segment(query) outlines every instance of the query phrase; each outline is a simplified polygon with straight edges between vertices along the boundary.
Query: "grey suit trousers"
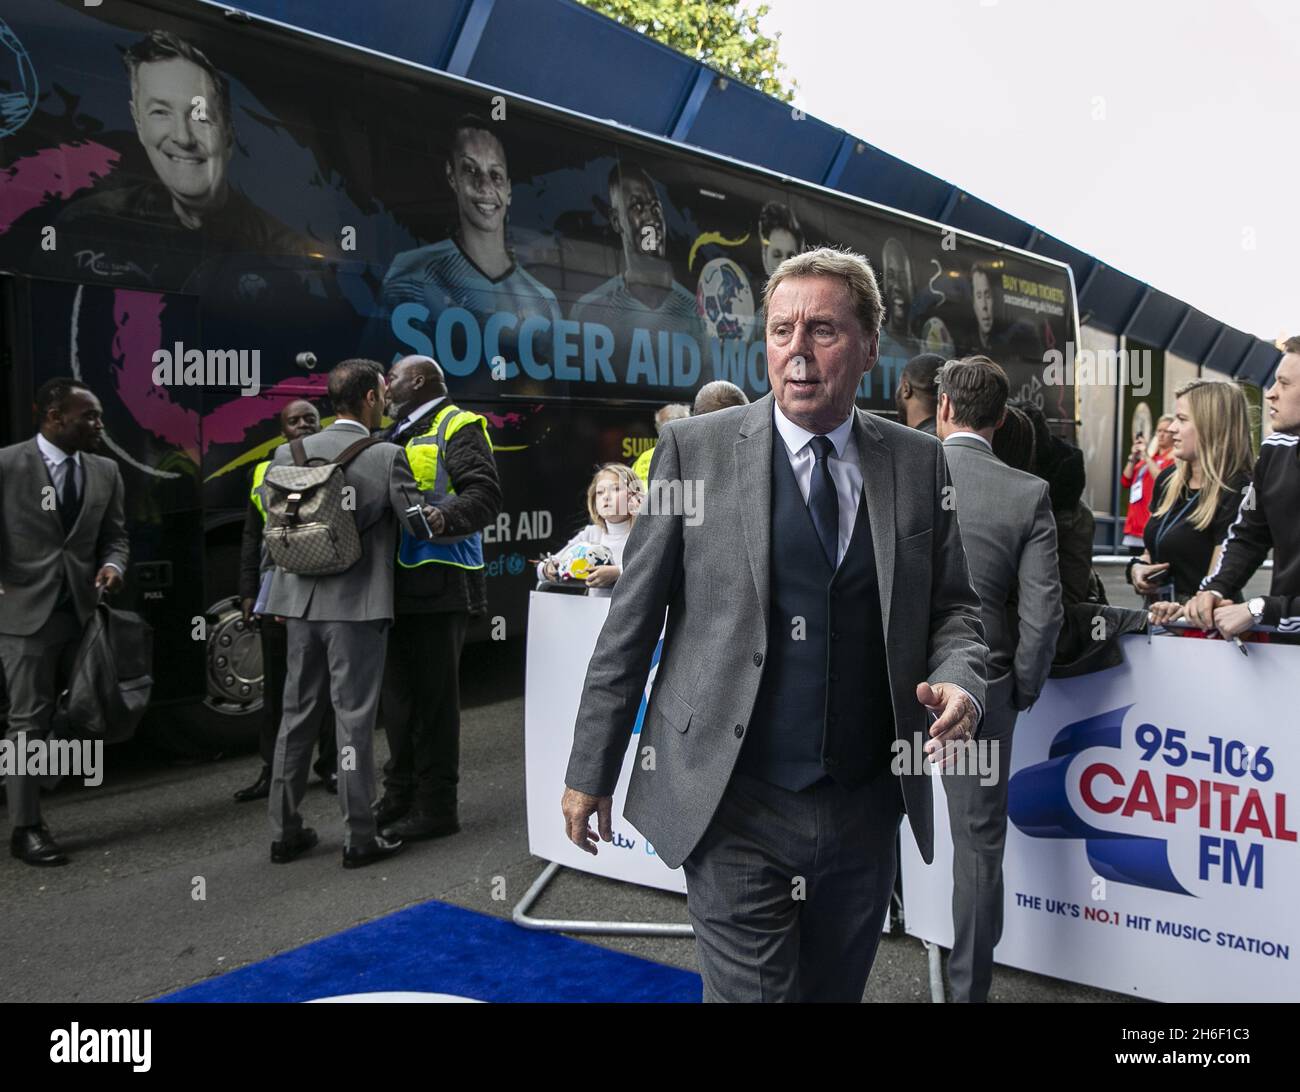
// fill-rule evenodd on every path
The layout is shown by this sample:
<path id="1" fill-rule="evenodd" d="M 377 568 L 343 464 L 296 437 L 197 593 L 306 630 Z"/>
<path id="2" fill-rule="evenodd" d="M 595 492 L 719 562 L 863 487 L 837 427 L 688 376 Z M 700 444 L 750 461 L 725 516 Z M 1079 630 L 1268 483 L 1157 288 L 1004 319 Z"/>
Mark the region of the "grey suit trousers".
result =
<path id="1" fill-rule="evenodd" d="M 82 633 L 82 627 L 71 609 L 54 611 L 36 633 L 25 636 L 0 634 L 0 666 L 3 670 L 10 705 L 6 738 L 20 746 L 20 738 L 48 740 L 57 694 L 70 674 Z M 39 794 L 42 779 L 38 776 L 12 776 L 6 779 L 9 818 L 13 827 L 35 826 L 41 822 Z"/>
<path id="2" fill-rule="evenodd" d="M 275 747 L 269 803 L 273 840 L 280 841 L 303 826 L 299 811 L 321 722 L 331 701 L 334 709 L 338 750 L 338 797 L 345 824 L 345 846 L 364 846 L 374 841 L 376 830 L 372 807 L 375 786 L 373 740 L 386 652 L 388 621 L 328 622 L 289 618 L 286 622 L 288 645 L 287 670 L 280 728 Z"/>
<path id="3" fill-rule="evenodd" d="M 991 984 L 994 948 L 1002 935 L 1004 894 L 1002 866 L 1007 824 L 1008 784 L 1013 735 L 1018 712 L 1011 703 L 1010 677 L 991 683 L 986 697 L 985 714 L 976 741 L 999 741 L 995 783 L 982 785 L 979 773 L 944 775 L 954 853 L 952 909 L 955 941 L 947 963 L 953 1002 L 986 1002 Z"/>
<path id="4" fill-rule="evenodd" d="M 897 869 L 896 839 L 903 808 L 899 781 L 887 770 L 854 791 L 826 781 L 799 793 L 735 771 L 705 834 L 684 863 L 690 919 L 694 927 L 705 1002 L 814 1001 L 860 1002 L 883 928 Z"/>

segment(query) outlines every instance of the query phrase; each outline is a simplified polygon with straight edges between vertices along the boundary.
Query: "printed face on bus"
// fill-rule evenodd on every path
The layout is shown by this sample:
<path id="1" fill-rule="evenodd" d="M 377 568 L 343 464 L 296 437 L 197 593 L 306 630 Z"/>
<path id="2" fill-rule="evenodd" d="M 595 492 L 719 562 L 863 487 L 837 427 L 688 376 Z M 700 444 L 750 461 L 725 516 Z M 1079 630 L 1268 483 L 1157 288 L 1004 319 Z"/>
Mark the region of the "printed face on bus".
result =
<path id="1" fill-rule="evenodd" d="M 886 244 L 882 258 L 882 275 L 884 300 L 887 310 L 887 322 L 891 329 L 901 331 L 907 328 L 912 296 L 910 267 L 906 253 L 894 239 Z"/>
<path id="2" fill-rule="evenodd" d="M 625 253 L 646 255 L 663 258 L 666 252 L 665 227 L 663 208 L 652 181 L 640 170 L 628 169 L 621 174 L 621 184 L 611 187 L 610 198 L 615 226 L 623 240 Z"/>
<path id="3" fill-rule="evenodd" d="M 994 303 L 993 290 L 988 273 L 977 269 L 971 273 L 971 282 L 974 311 L 981 337 L 986 338 L 992 332 L 994 321 Z"/>
<path id="4" fill-rule="evenodd" d="M 829 433 L 850 415 L 861 377 L 875 365 L 878 352 L 878 333 L 867 334 L 854 310 L 852 294 L 843 280 L 835 275 L 785 278 L 777 285 L 770 302 L 766 335 L 769 379 L 776 401 L 788 419 L 817 434 Z"/>
<path id="5" fill-rule="evenodd" d="M 1265 393 L 1264 398 L 1269 420 L 1274 430 L 1293 434 L 1300 433 L 1300 354 L 1286 353 L 1280 363 L 1273 382 Z"/>
<path id="6" fill-rule="evenodd" d="M 504 148 L 494 134 L 480 129 L 464 129 L 458 134 L 447 169 L 447 179 L 455 195 L 461 224 L 483 233 L 503 233 L 510 198 L 510 185 Z"/>
<path id="7" fill-rule="evenodd" d="M 799 253 L 797 239 L 791 231 L 779 227 L 773 229 L 767 239 L 763 240 L 762 261 L 766 275 L 771 276 L 783 261 Z"/>
<path id="8" fill-rule="evenodd" d="M 214 81 L 204 69 L 183 57 L 141 64 L 135 71 L 131 109 L 137 134 L 158 177 L 180 209 L 199 211 L 219 207 L 225 201 L 227 172 L 234 137 L 227 118 L 221 117 L 221 105 Z"/>

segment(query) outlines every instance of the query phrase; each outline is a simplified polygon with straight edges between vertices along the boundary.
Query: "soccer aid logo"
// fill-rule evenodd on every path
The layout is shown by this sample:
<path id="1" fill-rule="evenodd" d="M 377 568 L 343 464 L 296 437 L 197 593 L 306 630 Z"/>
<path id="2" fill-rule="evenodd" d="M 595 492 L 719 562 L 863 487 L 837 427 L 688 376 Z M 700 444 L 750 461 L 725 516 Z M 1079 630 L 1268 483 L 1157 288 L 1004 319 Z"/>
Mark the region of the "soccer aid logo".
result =
<path id="1" fill-rule="evenodd" d="M 1063 726 L 1053 739 L 1046 760 L 1020 770 L 1009 780 L 1009 819 L 1023 834 L 1035 838 L 1081 840 L 1094 873 L 1111 881 L 1199 898 L 1224 889 L 1265 890 L 1269 882 L 1297 866 L 1297 828 L 1268 745 L 1160 723 L 1155 709 L 1126 706 Z"/>
<path id="2" fill-rule="evenodd" d="M 0 84 L 6 85 L 9 90 L 0 92 L 0 138 L 12 135 L 30 118 L 35 109 L 38 90 L 36 72 L 26 50 L 6 23 L 0 19 L 0 43 L 4 43 L 0 55 Z"/>
<path id="3" fill-rule="evenodd" d="M 719 257 L 708 262 L 701 273 L 697 284 L 697 303 L 699 311 L 706 324 L 708 334 L 718 340 L 735 339 L 748 340 L 753 329 L 755 309 L 753 293 L 745 272 L 731 258 Z"/>

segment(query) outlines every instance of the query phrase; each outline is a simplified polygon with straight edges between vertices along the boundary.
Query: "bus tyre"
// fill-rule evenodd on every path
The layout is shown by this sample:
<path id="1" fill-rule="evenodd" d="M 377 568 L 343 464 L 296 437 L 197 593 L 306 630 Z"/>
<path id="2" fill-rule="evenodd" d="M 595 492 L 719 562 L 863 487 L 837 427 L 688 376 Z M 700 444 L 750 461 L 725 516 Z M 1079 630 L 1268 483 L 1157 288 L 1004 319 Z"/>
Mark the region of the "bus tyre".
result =
<path id="1" fill-rule="evenodd" d="M 150 734 L 153 742 L 163 749 L 179 756 L 200 759 L 251 751 L 257 747 L 262 718 L 263 676 L 261 641 L 256 627 L 243 621 L 238 598 L 233 595 L 212 605 L 206 612 L 207 630 L 205 666 L 206 694 L 201 700 L 158 710 Z"/>

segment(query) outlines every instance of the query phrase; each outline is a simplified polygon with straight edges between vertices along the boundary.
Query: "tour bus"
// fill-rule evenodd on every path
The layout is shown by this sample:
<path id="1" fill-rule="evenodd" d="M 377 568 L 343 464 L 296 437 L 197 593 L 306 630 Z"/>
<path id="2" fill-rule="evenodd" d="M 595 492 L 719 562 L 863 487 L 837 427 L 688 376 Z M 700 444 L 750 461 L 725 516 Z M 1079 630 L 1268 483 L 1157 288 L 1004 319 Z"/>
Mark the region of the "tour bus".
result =
<path id="1" fill-rule="evenodd" d="M 1066 265 L 703 151 L 206 4 L 176 0 L 6 0 L 0 19 L 0 326 L 3 444 L 31 436 L 33 392 L 55 374 L 80 378 L 104 403 L 106 450 L 124 475 L 132 557 L 120 602 L 155 626 L 155 699 L 173 743 L 209 753 L 253 744 L 261 701 L 261 646 L 240 615 L 236 574 L 252 469 L 279 443 L 278 413 L 291 399 L 308 398 L 330 419 L 325 376 L 334 362 L 360 355 L 386 364 L 408 352 L 435 355 L 446 372 L 453 401 L 486 417 L 505 493 L 501 517 L 484 532 L 489 608 L 471 638 L 521 636 L 537 560 L 587 522 L 585 489 L 599 463 L 631 463 L 654 442 L 653 411 L 723 377 L 757 399 L 767 391 L 762 295 L 767 276 L 786 255 L 827 243 L 867 254 L 879 274 L 886 309 L 878 363 L 859 387 L 859 406 L 892 415 L 900 369 L 915 353 L 988 353 L 1009 371 L 1014 394 L 1036 400 L 1063 435 L 1073 436 L 1075 389 L 1045 376 L 1044 359 L 1078 341 L 1075 290 Z"/>

